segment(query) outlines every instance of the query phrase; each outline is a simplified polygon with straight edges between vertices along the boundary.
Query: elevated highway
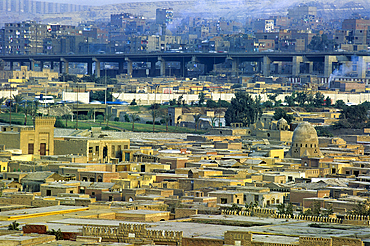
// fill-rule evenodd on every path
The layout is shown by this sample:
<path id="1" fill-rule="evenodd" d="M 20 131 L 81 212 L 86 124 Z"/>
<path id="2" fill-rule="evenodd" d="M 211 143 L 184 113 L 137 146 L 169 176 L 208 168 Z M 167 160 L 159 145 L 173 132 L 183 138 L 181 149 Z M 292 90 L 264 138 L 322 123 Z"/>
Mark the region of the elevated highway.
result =
<path id="1" fill-rule="evenodd" d="M 370 52 L 275 52 L 233 53 L 175 53 L 158 52 L 154 53 L 101 54 L 48 55 L 18 55 L 0 56 L 0 61 L 8 63 L 11 70 L 13 69 L 13 63 L 28 64 L 31 71 L 35 69 L 35 63 L 49 63 L 52 70 L 54 67 L 55 63 L 59 63 L 59 73 L 69 73 L 69 63 L 87 63 L 87 74 L 93 74 L 93 65 L 95 62 L 95 73 L 97 77 L 100 77 L 101 68 L 100 64 L 106 62 L 118 64 L 118 74 L 125 73 L 132 75 L 134 62 L 150 62 L 151 65 L 148 76 L 164 76 L 166 71 L 166 62 L 176 62 L 180 63 L 180 74 L 185 76 L 187 63 L 191 61 L 204 64 L 206 73 L 210 72 L 213 68 L 215 64 L 219 64 L 224 62 L 229 59 L 232 64 L 232 72 L 238 72 L 239 63 L 248 62 L 253 62 L 257 64 L 257 70 L 262 72 L 265 76 L 269 76 L 271 72 L 271 65 L 276 66 L 275 73 L 281 72 L 282 63 L 292 63 L 292 76 L 297 76 L 303 73 L 314 73 L 329 77 L 333 70 L 341 65 L 350 63 L 354 71 L 357 72 L 359 78 L 365 78 L 370 69 Z M 156 73 L 155 63 L 159 61 L 161 63 L 159 74 Z M 124 65 L 126 65 L 126 69 L 124 71 Z"/>

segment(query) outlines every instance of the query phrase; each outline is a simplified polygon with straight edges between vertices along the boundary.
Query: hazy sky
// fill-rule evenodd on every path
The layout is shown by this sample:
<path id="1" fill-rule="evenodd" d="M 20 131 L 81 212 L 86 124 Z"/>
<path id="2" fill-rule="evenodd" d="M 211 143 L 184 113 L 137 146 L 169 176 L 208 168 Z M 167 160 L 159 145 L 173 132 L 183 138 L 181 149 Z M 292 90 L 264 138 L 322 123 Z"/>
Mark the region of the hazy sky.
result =
<path id="1" fill-rule="evenodd" d="M 148 2 L 161 1 L 159 0 L 76 0 L 43 0 L 41 1 L 50 2 L 69 3 L 85 5 L 102 5 L 113 4 L 129 2 Z"/>

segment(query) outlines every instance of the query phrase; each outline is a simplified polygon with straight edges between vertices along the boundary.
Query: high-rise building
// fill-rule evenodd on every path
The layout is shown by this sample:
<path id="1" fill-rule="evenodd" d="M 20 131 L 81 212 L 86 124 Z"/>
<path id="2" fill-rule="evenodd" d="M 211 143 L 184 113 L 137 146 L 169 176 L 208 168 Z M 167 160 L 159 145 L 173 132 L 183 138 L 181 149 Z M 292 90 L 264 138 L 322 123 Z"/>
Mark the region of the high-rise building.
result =
<path id="1" fill-rule="evenodd" d="M 85 10 L 89 7 L 85 5 L 68 4 L 47 2 L 32 0 L 0 0 L 0 11 L 20 13 L 42 14 L 72 12 Z"/>
<path id="2" fill-rule="evenodd" d="M 172 24 L 173 22 L 173 9 L 171 8 L 165 8 L 159 9 L 160 8 L 156 9 L 156 24 L 162 25 L 165 24 Z"/>
<path id="3" fill-rule="evenodd" d="M 4 51 L 2 53 L 9 54 L 34 54 L 43 53 L 43 39 L 50 36 L 50 26 L 43 24 L 38 23 L 34 21 L 26 21 L 19 23 L 6 23 L 4 29 L 4 34 L 2 42 Z"/>

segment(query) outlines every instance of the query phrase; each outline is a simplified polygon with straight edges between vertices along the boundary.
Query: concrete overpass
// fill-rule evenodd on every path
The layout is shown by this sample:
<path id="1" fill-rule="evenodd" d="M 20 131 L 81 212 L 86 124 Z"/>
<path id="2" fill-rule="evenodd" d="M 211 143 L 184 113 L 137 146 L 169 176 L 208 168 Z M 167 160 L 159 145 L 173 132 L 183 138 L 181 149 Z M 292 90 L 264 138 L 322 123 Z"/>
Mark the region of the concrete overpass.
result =
<path id="1" fill-rule="evenodd" d="M 29 64 L 30 70 L 34 70 L 36 62 L 42 65 L 48 62 L 53 70 L 55 63 L 59 63 L 59 73 L 69 73 L 69 63 L 87 63 L 87 74 L 93 74 L 93 63 L 95 63 L 95 75 L 100 78 L 100 63 L 105 62 L 118 63 L 118 74 L 124 73 L 124 63 L 127 66 L 126 73 L 132 75 L 134 62 L 150 62 L 149 76 L 154 77 L 159 75 L 164 77 L 166 70 L 166 62 L 180 62 L 180 75 L 186 76 L 186 64 L 191 61 L 203 64 L 205 65 L 205 73 L 211 72 L 215 65 L 230 60 L 232 64 L 232 72 L 238 73 L 239 64 L 246 62 L 253 62 L 257 64 L 257 72 L 261 71 L 266 76 L 271 76 L 271 66 L 275 66 L 274 74 L 279 74 L 282 70 L 282 63 L 287 62 L 292 64 L 291 75 L 297 76 L 303 73 L 310 74 L 314 72 L 328 78 L 332 72 L 341 65 L 351 63 L 353 71 L 357 72 L 359 78 L 365 78 L 370 69 L 370 52 L 288 52 L 267 52 L 245 53 L 171 53 L 162 52 L 158 53 L 144 53 L 122 54 L 93 54 L 53 55 L 24 55 L 0 56 L 0 61 L 9 63 L 12 71 L 14 62 L 19 63 L 22 65 Z M 155 63 L 159 61 L 161 63 L 159 74 L 156 73 Z"/>

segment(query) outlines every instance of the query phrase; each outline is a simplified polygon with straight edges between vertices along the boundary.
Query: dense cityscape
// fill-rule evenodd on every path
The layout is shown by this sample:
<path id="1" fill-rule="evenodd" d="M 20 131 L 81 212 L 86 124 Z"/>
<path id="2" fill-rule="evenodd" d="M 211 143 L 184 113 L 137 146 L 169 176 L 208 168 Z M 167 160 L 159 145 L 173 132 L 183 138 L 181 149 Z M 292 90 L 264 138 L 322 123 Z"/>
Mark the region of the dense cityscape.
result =
<path id="1" fill-rule="evenodd" d="M 190 246 L 230 245 L 241 246 L 370 246 L 370 2 L 364 1 L 251 1 L 247 0 L 157 1 L 132 2 L 128 1 L 95 2 L 88 5 L 83 1 L 0 0 L 0 245 L 167 245 Z"/>

